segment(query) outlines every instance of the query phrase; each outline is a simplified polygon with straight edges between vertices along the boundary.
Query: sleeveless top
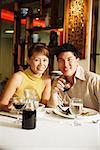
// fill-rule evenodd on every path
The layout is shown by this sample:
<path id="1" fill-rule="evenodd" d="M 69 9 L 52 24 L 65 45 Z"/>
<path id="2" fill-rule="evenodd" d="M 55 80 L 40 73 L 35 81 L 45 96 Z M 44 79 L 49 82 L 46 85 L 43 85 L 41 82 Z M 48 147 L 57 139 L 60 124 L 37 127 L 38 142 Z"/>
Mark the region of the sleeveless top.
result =
<path id="1" fill-rule="evenodd" d="M 33 93 L 35 89 L 36 95 L 35 95 L 39 101 L 41 100 L 43 89 L 44 91 L 45 84 L 44 86 L 44 81 L 42 77 L 42 76 L 34 74 L 33 73 L 30 69 L 30 68 L 29 68 L 24 71 L 20 73 L 22 74 L 23 78 L 22 82 L 20 86 L 16 91 L 14 95 L 15 96 L 19 96 L 24 97 L 24 90 L 27 89 L 33 89 Z"/>

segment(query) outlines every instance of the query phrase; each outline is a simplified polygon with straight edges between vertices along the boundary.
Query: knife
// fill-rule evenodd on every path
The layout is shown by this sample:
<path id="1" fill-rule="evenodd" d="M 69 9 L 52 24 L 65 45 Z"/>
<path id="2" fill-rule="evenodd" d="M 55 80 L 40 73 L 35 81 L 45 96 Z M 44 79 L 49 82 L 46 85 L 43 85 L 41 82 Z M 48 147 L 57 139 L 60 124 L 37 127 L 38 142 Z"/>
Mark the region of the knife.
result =
<path id="1" fill-rule="evenodd" d="M 6 114 L 0 114 L 0 116 L 11 117 L 9 118 L 17 119 L 17 117 Z"/>

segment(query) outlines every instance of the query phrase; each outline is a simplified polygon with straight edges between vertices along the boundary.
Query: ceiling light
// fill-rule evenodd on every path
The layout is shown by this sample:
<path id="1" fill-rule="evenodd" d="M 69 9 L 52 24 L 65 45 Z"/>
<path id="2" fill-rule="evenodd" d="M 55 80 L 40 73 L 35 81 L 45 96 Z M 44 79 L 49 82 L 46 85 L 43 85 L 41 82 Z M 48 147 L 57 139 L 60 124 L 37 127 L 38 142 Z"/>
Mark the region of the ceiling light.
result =
<path id="1" fill-rule="evenodd" d="M 5 30 L 4 33 L 11 34 L 15 33 L 14 32 L 14 30 Z"/>

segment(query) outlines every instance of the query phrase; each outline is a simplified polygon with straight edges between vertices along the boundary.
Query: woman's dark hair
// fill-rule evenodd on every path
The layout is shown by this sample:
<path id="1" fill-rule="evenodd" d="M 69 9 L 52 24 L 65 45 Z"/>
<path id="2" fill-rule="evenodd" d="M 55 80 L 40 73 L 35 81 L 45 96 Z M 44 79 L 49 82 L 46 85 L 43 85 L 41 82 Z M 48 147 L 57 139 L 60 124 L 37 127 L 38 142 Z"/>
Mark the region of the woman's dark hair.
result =
<path id="1" fill-rule="evenodd" d="M 37 53 L 41 53 L 46 56 L 49 57 L 49 52 L 48 47 L 43 44 L 32 44 L 29 49 L 28 52 L 28 57 L 30 58 L 33 54 L 34 53 L 39 52 Z"/>
<path id="2" fill-rule="evenodd" d="M 75 55 L 73 56 L 76 56 L 77 59 L 80 55 L 79 52 L 72 44 L 68 43 L 65 43 L 63 44 L 62 45 L 57 47 L 55 51 L 55 55 L 56 55 L 58 59 L 59 54 L 61 54 L 63 52 L 71 52 Z"/>

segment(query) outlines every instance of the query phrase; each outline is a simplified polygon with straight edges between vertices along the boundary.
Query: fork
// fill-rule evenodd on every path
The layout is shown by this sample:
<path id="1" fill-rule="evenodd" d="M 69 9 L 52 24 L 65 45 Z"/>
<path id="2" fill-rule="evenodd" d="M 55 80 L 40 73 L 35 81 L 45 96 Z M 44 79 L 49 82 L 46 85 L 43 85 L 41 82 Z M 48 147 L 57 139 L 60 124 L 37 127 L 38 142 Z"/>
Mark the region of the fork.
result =
<path id="1" fill-rule="evenodd" d="M 92 120 L 92 123 L 98 123 L 100 120 L 100 119 L 96 119 L 98 120 Z"/>
<path id="2" fill-rule="evenodd" d="M 58 108 L 63 112 L 66 114 L 69 114 L 70 112 L 68 107 L 66 110 L 64 110 L 62 108 L 62 106 L 58 105 Z"/>

